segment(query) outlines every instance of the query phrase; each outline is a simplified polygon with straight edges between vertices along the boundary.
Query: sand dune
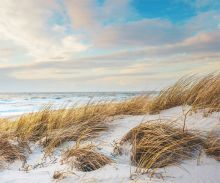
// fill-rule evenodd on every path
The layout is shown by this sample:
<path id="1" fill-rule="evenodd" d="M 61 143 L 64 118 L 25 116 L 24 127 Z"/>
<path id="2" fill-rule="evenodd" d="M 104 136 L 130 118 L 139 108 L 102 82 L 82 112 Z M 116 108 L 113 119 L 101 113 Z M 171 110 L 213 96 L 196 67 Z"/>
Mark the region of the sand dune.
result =
<path id="1" fill-rule="evenodd" d="M 139 174 L 135 172 L 136 168 L 130 164 L 129 147 L 127 152 L 121 156 L 113 156 L 113 151 L 115 142 L 119 141 L 130 129 L 145 121 L 157 119 L 171 119 L 176 120 L 181 125 L 184 116 L 182 111 L 186 111 L 190 108 L 186 106 L 184 107 L 177 107 L 162 111 L 160 114 L 154 115 L 119 116 L 111 123 L 109 131 L 103 133 L 97 138 L 86 143 L 98 144 L 98 151 L 113 159 L 115 163 L 107 165 L 97 170 L 89 172 L 82 172 L 75 169 L 71 169 L 65 164 L 61 165 L 60 160 L 63 149 L 72 146 L 75 142 L 69 142 L 56 149 L 53 156 L 43 159 L 42 149 L 38 145 L 34 144 L 31 147 L 33 153 L 28 157 L 27 161 L 26 170 L 21 167 L 22 166 L 21 162 L 17 161 L 9 166 L 7 169 L 1 170 L 0 174 L 1 182 L 3 183 L 14 182 L 23 183 L 30 182 L 34 183 L 43 182 L 54 182 L 53 176 L 55 171 L 62 172 L 63 176 L 60 182 L 115 182 L 148 182 L 152 183 L 156 182 L 158 183 L 162 182 L 173 183 L 184 183 L 188 182 L 197 183 L 215 183 L 220 182 L 219 172 L 220 174 L 220 162 L 210 157 L 208 157 L 203 153 L 199 159 L 189 160 L 184 161 L 178 166 L 170 166 L 163 168 L 157 169 L 153 176 L 146 174 Z M 187 115 L 186 124 L 187 129 L 195 129 L 204 131 L 206 133 L 214 128 L 218 127 L 220 116 L 220 112 L 215 112 L 206 117 L 203 116 L 203 112 L 198 112 Z"/>

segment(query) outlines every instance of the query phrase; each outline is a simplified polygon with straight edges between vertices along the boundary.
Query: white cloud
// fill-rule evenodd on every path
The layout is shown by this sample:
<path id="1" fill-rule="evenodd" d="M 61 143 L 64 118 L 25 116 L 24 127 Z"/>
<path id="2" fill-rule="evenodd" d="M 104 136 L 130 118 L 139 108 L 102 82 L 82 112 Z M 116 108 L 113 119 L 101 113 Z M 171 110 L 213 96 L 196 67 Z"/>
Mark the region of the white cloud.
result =
<path id="1" fill-rule="evenodd" d="M 153 82 L 155 87 L 164 85 L 176 79 L 185 74 L 189 74 L 192 72 L 210 72 L 219 69 L 220 49 L 220 33 L 219 29 L 220 15 L 218 11 L 200 12 L 195 16 L 179 25 L 168 20 L 162 19 L 137 18 L 137 12 L 131 8 L 130 0 L 107 0 L 100 3 L 95 0 L 68 0 L 60 1 L 48 0 L 44 1 L 26 0 L 17 1 L 9 0 L 2 0 L 0 3 L 0 34 L 2 35 L 0 39 L 0 81 L 3 83 L 11 83 L 11 81 L 21 84 L 21 87 L 30 85 L 35 82 L 38 88 L 40 81 L 49 89 L 56 87 L 51 83 L 59 83 L 60 88 L 65 87 L 74 90 L 74 87 L 87 90 L 94 88 L 99 88 L 105 90 L 126 89 L 148 89 L 143 83 L 149 84 Z M 208 65 L 207 69 L 204 65 Z"/>
<path id="2" fill-rule="evenodd" d="M 142 20 L 116 25 L 105 26 L 99 34 L 94 34 L 93 37 L 94 41 L 97 46 L 104 47 L 115 47 L 120 46 L 135 47 L 151 45 L 158 45 L 169 44 L 174 43 L 180 41 L 185 38 L 187 34 L 183 28 L 174 25 L 170 22 L 165 20 L 155 19 L 144 19 Z"/>
<path id="3" fill-rule="evenodd" d="M 70 16 L 74 27 L 77 28 L 89 29 L 92 28 L 94 29 L 99 26 L 99 21 L 101 18 L 102 17 L 98 15 L 100 11 L 96 4 L 96 0 L 85 0 L 81 1 L 75 0 L 64 0 L 65 6 Z"/>
<path id="4" fill-rule="evenodd" d="M 56 1 L 48 0 L 45 1 L 41 0 L 37 1 L 33 0 L 23 0 L 19 1 L 7 0 L 2 0 L 0 8 L 0 34 L 2 35 L 0 39 L 0 46 L 3 49 L 8 49 L 13 50 L 15 56 L 19 54 L 19 50 L 23 51 L 22 59 L 28 62 L 50 60 L 50 58 L 65 55 L 67 59 L 75 52 L 85 51 L 89 47 L 80 41 L 77 35 L 64 35 L 61 30 L 61 26 L 54 25 L 50 26 L 48 22 L 52 17 L 54 12 L 58 11 L 60 7 L 54 2 Z M 7 47 L 4 47 L 7 41 Z M 72 53 L 70 55 L 66 54 L 70 52 Z M 7 59 L 6 57 L 3 58 Z"/>

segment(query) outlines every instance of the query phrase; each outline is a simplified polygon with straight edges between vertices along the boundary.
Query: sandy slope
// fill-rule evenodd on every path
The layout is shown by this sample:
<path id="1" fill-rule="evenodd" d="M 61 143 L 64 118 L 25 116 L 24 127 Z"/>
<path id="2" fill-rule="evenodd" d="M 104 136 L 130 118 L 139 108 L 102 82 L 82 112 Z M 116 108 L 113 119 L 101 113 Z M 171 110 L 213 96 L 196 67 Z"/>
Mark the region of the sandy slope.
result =
<path id="1" fill-rule="evenodd" d="M 16 162 L 4 170 L 0 170 L 0 183 L 13 183 L 11 182 L 20 183 L 42 183 L 53 182 L 53 178 L 54 171 L 62 171 L 66 173 L 66 178 L 60 181 L 65 183 L 70 182 L 108 182 L 112 183 L 133 182 L 141 182 L 158 183 L 162 182 L 171 183 L 220 183 L 220 163 L 211 158 L 202 155 L 200 160 L 189 160 L 182 163 L 180 167 L 172 166 L 161 169 L 151 178 L 147 175 L 135 175 L 135 167 L 130 167 L 129 154 L 119 157 L 115 157 L 112 155 L 114 143 L 122 137 L 127 132 L 132 128 L 144 121 L 162 118 L 177 120 L 177 122 L 181 124 L 184 117 L 183 113 L 187 112 L 188 107 L 178 107 L 163 111 L 162 111 L 160 115 L 130 116 L 124 116 L 113 121 L 110 130 L 102 134 L 99 138 L 94 140 L 93 143 L 99 144 L 100 150 L 101 152 L 114 159 L 116 163 L 104 167 L 95 171 L 86 173 L 75 170 L 71 170 L 65 165 L 61 165 L 60 158 L 61 151 L 67 147 L 73 145 L 73 143 L 67 143 L 55 151 L 54 156 L 43 160 L 43 155 L 41 149 L 36 145 L 32 145 L 33 154 L 29 156 L 27 164 L 31 165 L 27 171 L 21 170 L 21 162 Z M 186 124 L 188 129 L 196 129 L 204 131 L 208 131 L 218 126 L 220 118 L 220 113 L 215 113 L 205 118 L 202 113 L 194 113 L 187 116 Z"/>

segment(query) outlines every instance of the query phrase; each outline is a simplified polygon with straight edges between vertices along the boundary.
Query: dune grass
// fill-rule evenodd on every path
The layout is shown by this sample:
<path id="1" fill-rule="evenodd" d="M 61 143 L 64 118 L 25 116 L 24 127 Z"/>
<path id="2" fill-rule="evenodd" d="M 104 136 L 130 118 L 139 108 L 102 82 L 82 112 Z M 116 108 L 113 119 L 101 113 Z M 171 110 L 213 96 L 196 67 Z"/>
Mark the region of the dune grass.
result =
<path id="1" fill-rule="evenodd" d="M 74 167 L 81 171 L 87 172 L 91 171 L 96 170 L 104 166 L 113 162 L 111 159 L 104 155 L 96 151 L 96 150 L 95 146 L 91 145 L 87 145 L 83 147 L 77 147 L 67 150 L 63 155 L 62 162 L 65 163 L 69 164 L 72 168 Z"/>
<path id="2" fill-rule="evenodd" d="M 18 144 L 14 144 L 9 140 L 7 136 L 1 135 L 0 138 L 0 167 L 3 167 L 3 163 L 6 162 L 10 163 L 18 159 L 19 160 L 24 161 L 22 162 L 26 161 L 26 158 L 24 154 L 24 148 Z"/>
<path id="3" fill-rule="evenodd" d="M 210 156 L 215 158 L 218 161 L 220 161 L 220 133 L 219 131 L 217 132 L 210 132 L 208 135 L 207 140 L 206 138 L 205 148 L 206 154 Z"/>
<path id="4" fill-rule="evenodd" d="M 182 131 L 182 128 L 175 127 L 175 124 L 170 124 L 166 121 L 149 121 L 144 123 L 143 123 L 132 129 L 122 138 L 119 144 L 119 154 L 120 152 L 120 147 L 122 152 L 123 145 L 128 142 L 132 144 L 131 155 L 131 161 L 133 165 L 137 166 L 137 170 L 141 170 L 147 171 L 171 165 L 175 165 L 179 164 L 183 160 L 193 158 L 199 151 L 203 145 L 204 141 L 197 132 Z"/>
<path id="5" fill-rule="evenodd" d="M 88 104 L 84 106 L 76 108 L 68 108 L 57 110 L 53 110 L 51 106 L 45 107 L 42 111 L 25 115 L 24 115 L 17 120 L 13 122 L 6 122 L 0 126 L 0 131 L 8 132 L 17 138 L 20 142 L 40 142 L 45 148 L 46 152 L 51 152 L 54 148 L 67 141 L 79 141 L 93 138 L 98 136 L 102 132 L 108 130 L 109 126 L 109 121 L 111 121 L 113 116 L 122 115 L 133 115 L 146 114 L 148 109 L 147 107 L 148 101 L 148 97 L 144 96 L 140 96 L 121 102 L 113 102 Z"/>
<path id="6" fill-rule="evenodd" d="M 157 96 L 150 99 L 149 97 L 143 96 L 136 97 L 125 101 L 119 102 L 96 103 L 92 104 L 90 103 L 84 106 L 76 108 L 68 108 L 57 110 L 53 110 L 50 105 L 43 109 L 42 111 L 22 116 L 19 119 L 12 123 L 8 121 L 0 124 L 0 131 L 6 131 L 12 134 L 19 139 L 19 141 L 27 142 L 31 141 L 34 142 L 41 141 L 41 143 L 49 152 L 64 142 L 71 140 L 75 141 L 79 141 L 97 137 L 102 132 L 108 130 L 108 123 L 114 116 L 121 115 L 135 115 L 151 113 L 156 113 L 162 110 L 181 105 L 190 105 L 194 108 L 208 108 L 209 111 L 220 111 L 220 74 L 210 74 L 201 78 L 193 77 L 185 77 L 180 80 L 174 85 L 164 90 Z"/>
<path id="7" fill-rule="evenodd" d="M 205 108 L 209 112 L 220 111 L 220 74 L 210 74 L 203 77 L 190 76 L 182 78 L 172 86 L 166 89 L 161 91 L 159 95 L 152 98 L 145 96 L 139 96 L 125 101 L 117 102 L 111 102 L 89 103 L 85 106 L 59 109 L 60 110 L 53 110 L 53 106 L 47 106 L 42 110 L 38 112 L 24 115 L 14 121 L 6 119 L 0 119 L 0 132 L 2 140 L 0 144 L 0 162 L 16 159 L 24 159 L 23 152 L 30 142 L 39 143 L 45 148 L 45 152 L 50 153 L 58 146 L 69 141 L 76 141 L 78 145 L 82 141 L 98 137 L 104 131 L 109 130 L 109 124 L 114 117 L 118 115 L 140 115 L 150 113 L 157 113 L 162 110 L 181 105 L 189 105 L 196 109 Z M 165 124 L 158 122 L 149 124 L 145 123 L 131 130 L 124 138 L 121 143 L 128 141 L 132 142 L 132 149 L 133 155 L 132 162 L 139 167 L 143 167 L 147 169 L 166 166 L 174 163 L 178 163 L 184 159 L 191 158 L 192 152 L 204 141 L 196 133 L 185 131 L 181 128 L 177 128 L 174 124 Z M 208 137 L 206 143 L 206 150 L 207 154 L 212 155 L 219 159 L 219 139 Z M 13 144 L 10 142 L 17 142 Z"/>
<path id="8" fill-rule="evenodd" d="M 213 73 L 202 77 L 191 76 L 187 77 L 186 76 L 182 78 L 173 85 L 168 88 L 161 91 L 159 95 L 154 98 L 149 106 L 149 112 L 152 113 L 157 113 L 162 110 L 168 109 L 176 106 L 185 105 L 189 105 L 193 107 L 195 109 L 205 108 L 210 112 L 216 111 L 220 111 L 220 74 L 218 73 Z"/>
<path id="9" fill-rule="evenodd" d="M 61 180 L 65 178 L 66 177 L 65 173 L 66 175 L 66 172 L 59 171 L 55 171 L 53 175 L 53 179 L 56 180 Z"/>

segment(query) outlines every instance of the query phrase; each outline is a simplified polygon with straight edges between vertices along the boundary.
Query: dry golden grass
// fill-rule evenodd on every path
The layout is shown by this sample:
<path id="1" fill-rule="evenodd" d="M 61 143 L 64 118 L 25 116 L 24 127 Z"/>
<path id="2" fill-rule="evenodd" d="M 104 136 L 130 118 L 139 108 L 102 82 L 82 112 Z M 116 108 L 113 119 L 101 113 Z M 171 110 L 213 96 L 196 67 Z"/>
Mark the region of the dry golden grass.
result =
<path id="1" fill-rule="evenodd" d="M 129 131 L 122 139 L 119 144 L 119 153 L 124 144 L 128 142 L 132 144 L 131 155 L 131 160 L 133 164 L 140 170 L 144 170 L 146 171 L 167 166 L 169 165 L 173 165 L 177 164 L 186 159 L 193 158 L 196 152 L 198 153 L 203 145 L 204 141 L 197 132 L 190 132 L 184 131 L 180 128 L 175 127 L 173 123 L 164 122 L 160 121 L 150 121 L 141 124 Z"/>
<path id="2" fill-rule="evenodd" d="M 54 148 L 63 143 L 70 140 L 75 141 L 79 141 L 93 138 L 98 136 L 102 132 L 108 130 L 108 123 L 114 116 L 119 115 L 134 115 L 143 114 L 147 113 L 148 99 L 146 96 L 140 96 L 121 102 L 111 102 L 94 104 L 90 104 L 77 108 L 54 110 L 49 106 L 45 107 L 42 111 L 30 114 L 25 115 L 20 118 L 14 122 L 4 122 L 4 125 L 0 125 L 0 131 L 6 131 L 16 137 L 17 137 L 20 142 L 27 142 L 31 141 L 35 142 L 40 141 L 43 146 L 45 147 L 47 152 L 51 152 Z"/>
<path id="3" fill-rule="evenodd" d="M 67 150 L 63 155 L 62 161 L 63 163 L 67 163 L 72 167 L 74 167 L 81 171 L 82 171 L 86 172 L 95 170 L 100 168 L 104 166 L 113 162 L 111 159 L 104 155 L 96 151 L 95 146 L 91 145 L 87 145 L 83 147 L 77 147 Z"/>
<path id="4" fill-rule="evenodd" d="M 65 178 L 66 177 L 65 174 L 67 172 L 55 171 L 53 175 L 53 179 L 57 180 L 61 180 Z"/>
<path id="5" fill-rule="evenodd" d="M 189 76 L 191 77 L 184 77 L 175 83 L 175 84 L 168 88 L 161 91 L 159 95 L 154 98 L 151 102 L 149 109 L 150 113 L 157 113 L 162 110 L 171 108 L 176 106 L 185 105 L 191 105 L 194 109 L 201 108 L 206 108 L 210 112 L 216 111 L 220 111 L 220 74 L 210 74 L 203 77 Z"/>
<path id="6" fill-rule="evenodd" d="M 111 116 L 118 115 L 138 115 L 147 114 L 149 110 L 149 104 L 150 100 L 148 96 L 144 95 L 140 95 L 142 96 L 135 97 L 127 100 L 123 102 L 115 103 L 111 103 L 109 107 L 110 111 Z M 105 104 L 108 105 L 110 104 Z M 106 106 L 107 107 L 108 109 L 108 106 Z"/>
<path id="7" fill-rule="evenodd" d="M 1 159 L 0 163 L 7 162 L 13 162 L 13 161 L 18 159 L 24 162 L 26 159 L 24 155 L 24 148 L 18 145 L 13 144 L 8 138 L 9 137 L 7 137 L 3 135 L 1 135 L 0 138 L 0 161 Z"/>
<path id="8" fill-rule="evenodd" d="M 220 136 L 219 132 L 210 132 L 206 140 L 205 146 L 205 150 L 206 154 L 213 157 L 217 160 L 220 161 Z"/>
<path id="9" fill-rule="evenodd" d="M 20 119 L 12 123 L 5 119 L 0 125 L 0 130 L 9 133 L 18 138 L 19 142 L 25 142 L 34 141 L 32 142 L 40 141 L 48 153 L 61 144 L 69 140 L 78 141 L 84 140 L 96 137 L 103 131 L 108 130 L 108 123 L 111 117 L 118 115 L 136 115 L 149 113 L 155 113 L 161 110 L 180 105 L 184 105 L 186 104 L 191 105 L 196 108 L 207 108 L 211 111 L 220 111 L 220 74 L 210 74 L 202 78 L 190 77 L 186 77 L 177 82 L 176 84 L 167 89 L 162 91 L 159 95 L 152 99 L 145 96 L 139 96 L 123 102 L 112 102 L 93 104 L 89 104 L 85 106 L 77 108 L 54 110 L 52 110 L 51 106 L 48 106 L 42 111 L 22 116 Z"/>
<path id="10" fill-rule="evenodd" d="M 90 103 L 84 106 L 76 108 L 66 108 L 58 110 L 53 110 L 52 106 L 48 106 L 38 112 L 24 115 L 18 119 L 14 121 L 6 119 L 0 119 L 0 129 L 1 139 L 11 139 L 0 142 L 0 147 L 4 145 L 7 147 L 0 150 L 0 155 L 1 162 L 5 157 L 8 162 L 7 152 L 10 151 L 9 157 L 14 157 L 20 159 L 24 158 L 20 150 L 29 147 L 26 145 L 30 142 L 38 142 L 45 147 L 45 151 L 49 153 L 56 147 L 68 141 L 75 141 L 78 143 L 83 140 L 87 140 L 98 136 L 104 131 L 108 131 L 109 125 L 114 116 L 121 115 L 137 115 L 149 113 L 156 113 L 162 110 L 181 105 L 190 105 L 194 108 L 206 108 L 209 112 L 216 111 L 220 111 L 220 74 L 210 74 L 200 78 L 194 76 L 188 77 L 184 77 L 175 84 L 167 89 L 163 90 L 159 95 L 151 99 L 146 96 L 140 96 L 122 102 Z M 200 140 L 195 134 L 187 132 L 183 132 L 179 129 L 158 123 L 150 126 L 146 125 L 140 126 L 131 131 L 126 137 L 131 140 L 133 145 L 134 157 L 133 162 L 147 168 L 158 167 L 175 162 L 178 158 L 180 160 L 190 156 L 191 146 L 187 148 L 184 146 L 188 143 L 193 144 Z M 207 149 L 207 153 L 212 155 L 213 151 L 219 153 L 219 141 L 211 140 L 206 143 L 210 145 Z M 143 152 L 148 154 L 149 159 L 144 159 Z M 11 141 L 18 142 L 18 146 L 10 144 Z M 172 155 L 171 151 L 172 147 L 176 150 Z M 182 156 L 185 151 L 190 153 Z M 146 152 L 142 148 L 149 148 Z M 154 145 L 157 147 L 153 148 L 149 145 Z M 151 139 L 155 139 L 154 143 Z M 138 137 L 143 135 L 143 138 Z M 149 139 L 148 141 L 143 139 Z M 171 162 L 169 163 L 169 158 Z"/>

